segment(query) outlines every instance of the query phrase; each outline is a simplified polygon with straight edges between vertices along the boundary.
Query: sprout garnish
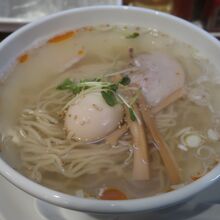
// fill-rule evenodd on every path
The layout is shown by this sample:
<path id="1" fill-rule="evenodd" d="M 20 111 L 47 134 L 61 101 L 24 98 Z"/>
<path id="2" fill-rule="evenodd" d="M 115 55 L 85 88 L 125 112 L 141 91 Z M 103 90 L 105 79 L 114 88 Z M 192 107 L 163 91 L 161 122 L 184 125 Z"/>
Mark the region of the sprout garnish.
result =
<path id="1" fill-rule="evenodd" d="M 57 87 L 58 90 L 67 90 L 71 92 L 75 95 L 76 95 L 84 91 L 92 88 L 101 91 L 102 96 L 105 101 L 108 105 L 113 107 L 114 106 L 120 102 L 121 102 L 129 109 L 130 117 L 132 121 L 135 121 L 137 117 L 132 107 L 132 105 L 136 100 L 138 96 L 139 92 L 136 93 L 132 100 L 131 104 L 128 104 L 128 103 L 122 96 L 118 91 L 119 86 L 125 87 L 129 88 L 128 86 L 130 83 L 130 79 L 128 76 L 124 76 L 119 81 L 115 83 L 104 81 L 100 81 L 100 78 L 96 78 L 92 80 L 83 80 L 79 82 L 76 82 L 69 79 L 66 79 L 59 85 Z M 135 96 L 135 101 L 134 99 Z"/>

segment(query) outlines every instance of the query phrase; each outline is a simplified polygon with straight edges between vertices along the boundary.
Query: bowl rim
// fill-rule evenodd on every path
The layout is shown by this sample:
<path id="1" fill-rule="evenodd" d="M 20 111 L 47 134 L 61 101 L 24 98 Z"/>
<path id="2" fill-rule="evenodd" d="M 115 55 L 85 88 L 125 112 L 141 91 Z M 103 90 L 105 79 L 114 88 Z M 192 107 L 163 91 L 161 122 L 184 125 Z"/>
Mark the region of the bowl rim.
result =
<path id="1" fill-rule="evenodd" d="M 50 189 L 31 180 L 21 174 L 15 170 L 2 159 L 0 157 L 0 174 L 3 176 L 13 184 L 24 191 L 40 199 L 65 208 L 94 213 L 123 213 L 143 211 L 147 211 L 166 207 L 174 204 L 179 203 L 201 191 L 217 180 L 220 176 L 220 165 L 218 165 L 205 175 L 196 181 L 176 190 L 158 195 L 144 198 L 119 201 L 108 201 L 76 197 Z M 74 13 L 85 13 L 88 11 L 96 12 L 102 10 L 126 10 L 140 13 L 146 13 L 159 16 L 167 19 L 174 20 L 180 24 L 196 31 L 205 36 L 220 48 L 220 42 L 212 36 L 200 28 L 178 17 L 149 9 L 127 6 L 94 6 L 92 7 L 88 7 L 72 9 L 56 13 L 42 18 L 37 21 L 26 25 L 13 33 L 0 43 L 0 54 L 2 49 L 13 41 L 19 35 L 35 27 L 40 25 L 46 21 L 48 21 L 67 15 Z"/>

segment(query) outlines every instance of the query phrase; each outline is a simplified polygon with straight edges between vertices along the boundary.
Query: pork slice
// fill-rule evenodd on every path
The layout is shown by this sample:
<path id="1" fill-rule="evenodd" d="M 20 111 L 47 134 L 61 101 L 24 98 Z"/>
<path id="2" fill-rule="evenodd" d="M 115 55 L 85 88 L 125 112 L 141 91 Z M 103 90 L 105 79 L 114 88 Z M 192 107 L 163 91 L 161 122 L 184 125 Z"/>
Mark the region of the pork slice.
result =
<path id="1" fill-rule="evenodd" d="M 185 80 L 185 76 L 184 71 L 180 63 L 173 57 L 161 52 L 155 52 L 147 54 L 141 54 L 135 57 L 133 61 L 138 68 L 139 66 L 140 72 L 131 75 L 131 82 L 136 84 L 140 86 L 146 99 L 150 105 L 155 106 L 164 99 L 170 95 L 177 90 L 183 87 Z"/>

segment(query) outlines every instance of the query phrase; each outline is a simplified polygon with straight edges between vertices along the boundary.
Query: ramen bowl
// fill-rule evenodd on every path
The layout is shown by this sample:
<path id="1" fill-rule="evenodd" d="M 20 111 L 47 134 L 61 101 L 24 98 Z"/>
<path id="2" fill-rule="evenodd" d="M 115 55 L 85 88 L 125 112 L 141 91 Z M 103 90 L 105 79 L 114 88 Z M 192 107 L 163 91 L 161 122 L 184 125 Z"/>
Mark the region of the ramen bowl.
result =
<path id="1" fill-rule="evenodd" d="M 111 6 L 101 6 L 99 7 L 90 7 L 64 11 L 41 19 L 25 26 L 13 33 L 0 44 L 0 69 L 1 77 L 3 77 L 4 70 L 8 68 L 9 64 L 34 42 L 36 42 L 40 39 L 46 38 L 71 29 L 77 29 L 81 27 L 103 24 L 119 24 L 151 27 L 158 30 L 192 46 L 197 49 L 209 59 L 219 69 L 220 43 L 208 33 L 192 24 L 173 16 L 159 12 L 140 8 Z M 55 205 L 69 209 L 92 213 L 103 214 L 129 213 L 134 212 L 142 212 L 156 210 L 167 207 L 176 205 L 188 199 L 194 195 L 200 192 L 218 179 L 220 171 L 220 166 L 218 165 L 204 176 L 188 185 L 170 192 L 145 198 L 120 201 L 104 201 L 77 197 L 65 194 L 45 187 L 36 183 L 22 175 L 14 169 L 6 162 L 0 158 L 0 174 L 6 178 L 10 182 L 19 188 L 35 197 Z"/>

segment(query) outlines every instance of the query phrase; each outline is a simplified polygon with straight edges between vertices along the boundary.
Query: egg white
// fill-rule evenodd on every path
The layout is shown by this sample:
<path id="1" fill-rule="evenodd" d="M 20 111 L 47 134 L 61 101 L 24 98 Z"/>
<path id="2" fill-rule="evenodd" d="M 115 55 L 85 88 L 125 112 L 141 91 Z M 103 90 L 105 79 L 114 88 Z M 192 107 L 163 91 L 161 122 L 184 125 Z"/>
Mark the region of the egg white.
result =
<path id="1" fill-rule="evenodd" d="M 64 126 L 66 130 L 69 137 L 76 140 L 81 141 L 95 141 L 103 138 L 117 128 L 123 118 L 123 108 L 121 104 L 118 104 L 112 107 L 107 104 L 99 92 L 95 92 L 93 93 L 89 93 L 82 97 L 75 103 L 69 107 L 66 113 L 64 121 Z"/>

